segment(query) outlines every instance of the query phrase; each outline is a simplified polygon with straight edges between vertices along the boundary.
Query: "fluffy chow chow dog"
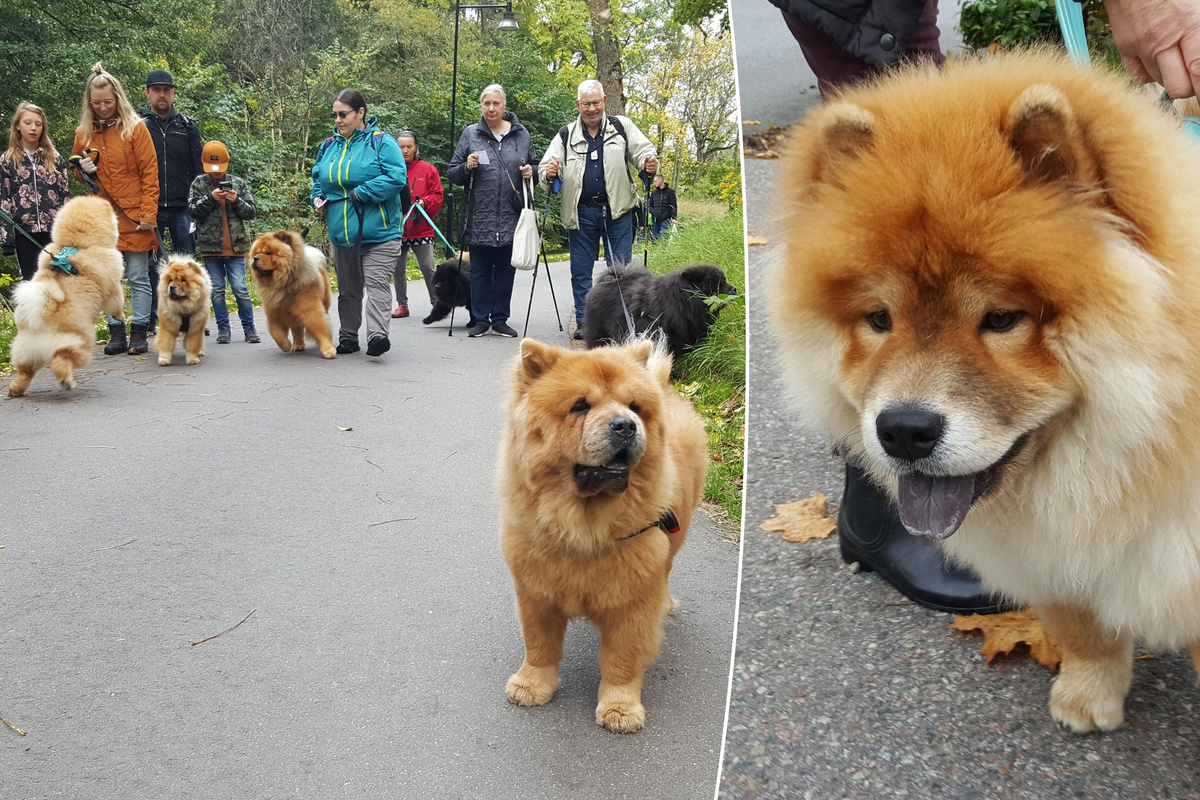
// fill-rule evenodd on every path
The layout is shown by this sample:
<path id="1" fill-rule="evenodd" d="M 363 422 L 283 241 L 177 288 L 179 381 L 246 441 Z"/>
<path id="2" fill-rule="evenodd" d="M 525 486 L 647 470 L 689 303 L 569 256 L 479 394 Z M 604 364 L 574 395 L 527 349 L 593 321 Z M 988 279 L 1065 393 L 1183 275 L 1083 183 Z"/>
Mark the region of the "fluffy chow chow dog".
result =
<path id="1" fill-rule="evenodd" d="M 170 258 L 165 271 L 161 274 L 158 287 L 160 328 L 157 343 L 159 366 L 165 366 L 171 363 L 177 339 L 180 334 L 184 334 L 185 360 L 187 365 L 197 365 L 204 354 L 204 330 L 209 314 L 209 306 L 212 287 L 208 273 L 199 263 L 185 256 L 174 255 Z"/>
<path id="2" fill-rule="evenodd" d="M 530 706 L 548 703 L 556 688 L 566 626 L 570 617 L 585 617 L 599 628 L 601 681 L 595 718 L 598 724 L 613 732 L 634 732 L 644 727 L 645 711 L 640 699 L 644 673 L 658 653 L 664 615 L 676 607 L 668 591 L 668 576 L 700 498 L 707 470 L 707 439 L 701 418 L 688 402 L 674 393 L 670 383 L 671 357 L 645 342 L 626 347 L 575 352 L 526 339 L 513 369 L 498 476 L 502 500 L 501 547 L 513 577 L 526 650 L 524 662 L 506 685 L 507 698 L 514 704 Z"/>
<path id="3" fill-rule="evenodd" d="M 330 283 L 323 254 L 314 247 L 307 246 L 298 233 L 282 230 L 258 235 L 247 256 L 251 265 L 271 337 L 284 352 L 304 351 L 306 333 L 315 340 L 324 358 L 331 359 L 336 355 L 327 314 L 332 302 Z"/>
<path id="4" fill-rule="evenodd" d="M 17 373 L 9 385 L 9 397 L 19 397 L 25 393 L 35 373 L 44 366 L 50 365 L 62 388 L 68 390 L 75 386 L 71 369 L 83 366 L 90 360 L 95 344 L 95 327 L 98 316 L 103 313 L 119 318 L 123 315 L 124 298 L 121 283 L 124 267 L 122 257 L 117 248 L 117 221 L 111 205 L 99 197 L 79 197 L 66 202 L 52 226 L 52 241 L 40 256 L 38 269 L 31 280 L 19 283 L 14 291 L 17 334 L 11 346 L 11 361 Z"/>
<path id="5" fill-rule="evenodd" d="M 1200 148 L 1179 133 L 1176 122 L 1114 76 L 1075 68 L 1061 58 L 1031 53 L 950 63 L 945 71 L 915 68 L 849 92 L 810 114 L 795 136 L 780 183 L 783 242 L 769 292 L 783 364 L 799 408 L 838 441 L 895 499 L 907 530 L 942 541 L 950 555 L 976 569 L 988 587 L 1034 609 L 1064 650 L 1061 670 L 1050 693 L 1050 714 L 1071 731 L 1110 730 L 1122 724 L 1135 638 L 1155 647 L 1187 647 L 1200 658 L 1200 220 Z"/>
<path id="6" fill-rule="evenodd" d="M 708 335 L 717 313 L 705 302 L 705 298 L 718 295 L 737 295 L 737 289 L 727 282 L 723 270 L 713 265 L 700 264 L 657 276 L 640 266 L 617 266 L 604 273 L 589 292 L 585 307 L 584 339 L 589 348 L 624 341 L 630 336 L 621 300 L 622 294 L 637 335 L 662 331 L 673 356 L 677 358 Z"/>
<path id="7" fill-rule="evenodd" d="M 433 290 L 436 301 L 429 315 L 421 321 L 427 325 L 447 318 L 454 307 L 465 307 L 468 313 L 467 327 L 474 326 L 474 317 L 470 313 L 471 303 L 469 254 L 464 254 L 461 267 L 457 257 L 445 260 L 436 266 L 433 282 Z"/>

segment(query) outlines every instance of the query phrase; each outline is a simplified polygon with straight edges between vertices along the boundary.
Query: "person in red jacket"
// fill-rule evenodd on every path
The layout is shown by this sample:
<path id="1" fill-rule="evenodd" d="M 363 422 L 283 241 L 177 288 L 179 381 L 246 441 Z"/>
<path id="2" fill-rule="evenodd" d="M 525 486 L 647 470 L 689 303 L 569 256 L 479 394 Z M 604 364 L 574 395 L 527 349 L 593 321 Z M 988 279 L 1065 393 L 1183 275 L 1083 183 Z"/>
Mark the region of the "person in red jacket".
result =
<path id="1" fill-rule="evenodd" d="M 406 269 L 407 257 L 410 249 L 416 257 L 428 292 L 431 308 L 436 304 L 433 289 L 434 261 L 433 254 L 434 230 L 418 210 L 414 210 L 403 230 L 401 256 L 394 277 L 394 288 L 398 306 L 392 314 L 392 318 L 402 318 L 410 316 L 408 305 Z M 416 136 L 410 131 L 403 131 L 397 135 L 397 141 L 405 160 L 412 202 L 421 205 L 430 218 L 436 217 L 443 203 L 443 189 L 438 171 L 431 163 L 420 159 Z"/>

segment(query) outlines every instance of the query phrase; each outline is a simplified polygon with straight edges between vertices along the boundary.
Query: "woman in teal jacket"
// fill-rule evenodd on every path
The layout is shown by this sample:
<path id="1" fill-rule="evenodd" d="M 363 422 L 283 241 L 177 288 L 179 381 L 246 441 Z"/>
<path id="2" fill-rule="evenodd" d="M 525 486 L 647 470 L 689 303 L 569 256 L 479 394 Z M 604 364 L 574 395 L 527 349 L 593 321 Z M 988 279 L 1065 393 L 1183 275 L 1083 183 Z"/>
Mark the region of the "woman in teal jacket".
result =
<path id="1" fill-rule="evenodd" d="M 333 250 L 338 286 L 339 341 L 338 354 L 358 352 L 364 290 L 366 294 L 368 356 L 379 356 L 390 349 L 389 328 L 391 304 L 390 278 L 401 258 L 402 245 L 400 194 L 407 182 L 405 162 L 396 140 L 377 130 L 375 117 L 367 117 L 365 100 L 359 91 L 345 88 L 331 103 L 336 133 L 322 144 L 312 170 L 313 184 L 311 197 L 314 208 L 324 214 Z"/>

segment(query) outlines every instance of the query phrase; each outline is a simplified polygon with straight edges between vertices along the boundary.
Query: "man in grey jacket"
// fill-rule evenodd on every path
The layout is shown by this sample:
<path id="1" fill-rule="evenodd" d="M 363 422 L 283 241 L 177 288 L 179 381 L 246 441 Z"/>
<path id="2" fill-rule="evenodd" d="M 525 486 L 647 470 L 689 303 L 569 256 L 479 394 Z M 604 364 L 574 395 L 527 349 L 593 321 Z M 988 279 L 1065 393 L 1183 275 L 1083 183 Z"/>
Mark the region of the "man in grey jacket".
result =
<path id="1" fill-rule="evenodd" d="M 633 210 L 640 201 L 630 168 L 652 174 L 659 170 L 655 147 L 628 117 L 605 115 L 605 90 L 597 80 L 588 80 L 579 85 L 577 95 L 578 119 L 560 131 L 551 142 L 539 165 L 539 181 L 549 187 L 558 176 L 562 178 L 562 221 L 568 229 L 571 272 L 577 327 L 573 338 L 581 340 L 585 301 L 592 284 L 592 275 L 602 239 L 604 243 L 607 262 L 627 264 L 631 261 L 634 229 Z"/>

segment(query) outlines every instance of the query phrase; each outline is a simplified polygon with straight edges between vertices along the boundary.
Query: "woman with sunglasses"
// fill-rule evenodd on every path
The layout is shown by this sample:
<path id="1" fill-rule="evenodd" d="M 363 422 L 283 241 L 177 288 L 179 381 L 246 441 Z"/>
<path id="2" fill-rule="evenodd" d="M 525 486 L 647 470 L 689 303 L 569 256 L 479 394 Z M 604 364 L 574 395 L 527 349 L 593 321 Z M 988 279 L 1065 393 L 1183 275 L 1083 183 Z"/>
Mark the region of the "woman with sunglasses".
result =
<path id="1" fill-rule="evenodd" d="M 364 292 L 366 296 L 367 356 L 380 356 L 390 349 L 391 278 L 402 258 L 400 195 L 407 182 L 405 162 L 397 141 L 377 130 L 375 117 L 368 117 L 366 103 L 360 91 L 346 88 L 336 96 L 331 106 L 335 133 L 321 145 L 312 171 L 313 183 L 311 199 L 316 212 L 324 214 L 333 250 L 338 285 L 339 343 L 335 351 L 341 355 L 358 352 Z"/>
<path id="2" fill-rule="evenodd" d="M 75 165 L 90 190 L 109 200 L 117 217 L 119 235 L 118 246 L 124 259 L 126 277 L 130 285 L 133 316 L 127 350 L 132 355 L 148 352 L 147 338 L 154 290 L 150 280 L 149 257 L 159 246 L 156 234 L 159 192 L 157 155 L 149 131 L 128 100 L 118 80 L 96 63 L 85 87 L 81 117 L 72 148 L 73 156 L 80 156 Z M 108 317 L 110 339 L 103 352 L 110 355 L 126 352 L 125 320 Z"/>
<path id="3" fill-rule="evenodd" d="M 14 220 L 19 230 L 6 224 L 0 227 L 0 240 L 6 251 L 14 250 L 23 280 L 30 280 L 36 271 L 41 248 L 50 243 L 53 220 L 70 195 L 66 160 L 55 149 L 49 136 L 44 111 L 33 103 L 21 102 L 17 107 L 12 119 L 8 149 L 0 155 L 0 211 Z"/>

